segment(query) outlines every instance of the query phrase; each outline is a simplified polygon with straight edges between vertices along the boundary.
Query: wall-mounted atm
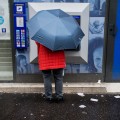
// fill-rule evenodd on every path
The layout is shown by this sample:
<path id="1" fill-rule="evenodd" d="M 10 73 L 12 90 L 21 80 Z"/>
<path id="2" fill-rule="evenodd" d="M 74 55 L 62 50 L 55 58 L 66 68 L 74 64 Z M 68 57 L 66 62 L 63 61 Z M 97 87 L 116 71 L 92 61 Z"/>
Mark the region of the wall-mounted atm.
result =
<path id="1" fill-rule="evenodd" d="M 79 24 L 81 28 L 85 34 L 85 35 L 81 42 L 80 46 L 75 50 L 69 50 L 65 51 L 66 58 L 66 62 L 69 63 L 78 64 L 83 63 L 87 63 L 88 59 L 88 40 L 89 24 L 89 3 L 40 3 L 28 2 L 29 15 L 29 19 L 31 19 L 38 11 L 45 10 L 56 9 L 60 9 L 66 12 L 74 17 Z M 35 63 L 39 62 L 37 60 L 37 47 L 34 41 L 32 40 L 30 40 L 30 61 L 31 63 Z"/>

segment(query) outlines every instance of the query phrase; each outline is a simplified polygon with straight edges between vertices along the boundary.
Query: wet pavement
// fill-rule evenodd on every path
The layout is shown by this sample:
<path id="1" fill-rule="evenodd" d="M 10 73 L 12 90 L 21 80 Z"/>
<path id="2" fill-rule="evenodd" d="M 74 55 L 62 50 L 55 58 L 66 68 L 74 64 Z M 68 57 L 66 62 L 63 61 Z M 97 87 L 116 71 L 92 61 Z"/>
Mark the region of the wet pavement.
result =
<path id="1" fill-rule="evenodd" d="M 65 101 L 62 103 L 48 103 L 42 98 L 41 94 L 36 93 L 30 94 L 17 94 L 19 93 L 12 94 L 4 93 L 0 93 L 0 120 L 120 120 L 120 96 L 118 95 L 97 95 L 83 94 L 79 93 L 79 96 L 76 92 L 76 94 L 66 94 L 64 95 Z"/>

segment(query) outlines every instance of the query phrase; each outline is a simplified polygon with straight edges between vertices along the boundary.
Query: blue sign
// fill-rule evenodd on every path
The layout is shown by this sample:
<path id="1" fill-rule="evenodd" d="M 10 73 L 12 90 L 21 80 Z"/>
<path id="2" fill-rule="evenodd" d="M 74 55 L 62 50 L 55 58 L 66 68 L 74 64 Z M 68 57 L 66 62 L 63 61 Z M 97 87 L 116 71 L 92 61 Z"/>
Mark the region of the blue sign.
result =
<path id="1" fill-rule="evenodd" d="M 1 26 L 4 22 L 4 19 L 1 15 L 0 17 L 0 24 Z"/>
<path id="2" fill-rule="evenodd" d="M 26 48 L 27 47 L 26 32 L 26 4 L 24 3 L 16 3 L 18 2 L 14 3 L 14 33 L 15 47 L 18 48 Z"/>

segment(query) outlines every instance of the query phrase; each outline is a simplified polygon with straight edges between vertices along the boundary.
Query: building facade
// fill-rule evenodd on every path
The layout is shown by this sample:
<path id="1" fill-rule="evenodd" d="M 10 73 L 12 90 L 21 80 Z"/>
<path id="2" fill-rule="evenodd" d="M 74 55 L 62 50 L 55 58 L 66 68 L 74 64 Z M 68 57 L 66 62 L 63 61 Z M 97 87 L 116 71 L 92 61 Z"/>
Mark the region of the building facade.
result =
<path id="1" fill-rule="evenodd" d="M 70 49 L 69 53 L 74 55 L 67 59 L 67 64 L 65 70 L 64 82 L 97 82 L 99 79 L 103 82 L 120 82 L 120 54 L 119 49 L 120 41 L 119 26 L 120 28 L 119 21 L 119 11 L 120 0 L 114 0 L 114 2 L 111 0 L 10 0 L 12 1 L 6 0 L 0 0 L 4 4 L 1 6 L 0 4 L 0 82 L 29 83 L 36 83 L 43 82 L 42 74 L 38 67 L 37 58 L 35 55 L 37 54 L 35 50 L 31 51 L 31 46 L 32 44 L 29 36 L 29 32 L 27 26 L 27 22 L 29 21 L 31 13 L 30 10 L 31 8 L 34 11 L 33 3 L 37 5 L 38 4 L 49 4 L 47 3 L 56 4 L 60 4 L 67 3 L 65 4 L 81 3 L 82 6 L 89 3 L 88 8 L 89 6 L 89 17 L 87 13 L 88 21 L 88 27 L 87 25 L 88 30 L 85 32 L 85 36 L 88 36 L 82 42 L 81 48 L 75 51 Z M 82 29 L 83 23 L 82 16 L 80 13 L 80 18 L 77 20 Z M 85 51 L 82 49 L 86 49 L 87 52 L 86 59 L 84 59 Z M 74 54 L 80 53 L 79 60 Z M 31 60 L 31 54 L 35 59 Z M 84 41 L 87 41 L 86 44 Z"/>

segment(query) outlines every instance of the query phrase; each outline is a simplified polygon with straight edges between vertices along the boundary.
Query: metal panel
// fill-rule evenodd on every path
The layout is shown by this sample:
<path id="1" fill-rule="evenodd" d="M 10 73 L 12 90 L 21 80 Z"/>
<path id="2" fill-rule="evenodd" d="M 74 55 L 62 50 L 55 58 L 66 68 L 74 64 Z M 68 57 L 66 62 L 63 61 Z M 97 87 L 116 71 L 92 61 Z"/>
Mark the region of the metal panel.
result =
<path id="1" fill-rule="evenodd" d="M 107 38 L 106 36 L 107 41 L 105 42 L 107 42 L 106 55 L 106 63 L 105 76 L 105 80 L 106 82 L 110 82 L 114 81 L 112 79 L 112 69 L 113 65 L 114 51 L 114 42 L 115 36 L 116 22 L 117 7 L 117 4 L 118 0 L 114 0 L 113 2 L 113 0 L 109 0 L 108 14 L 107 19 L 108 25 L 107 34 Z"/>

